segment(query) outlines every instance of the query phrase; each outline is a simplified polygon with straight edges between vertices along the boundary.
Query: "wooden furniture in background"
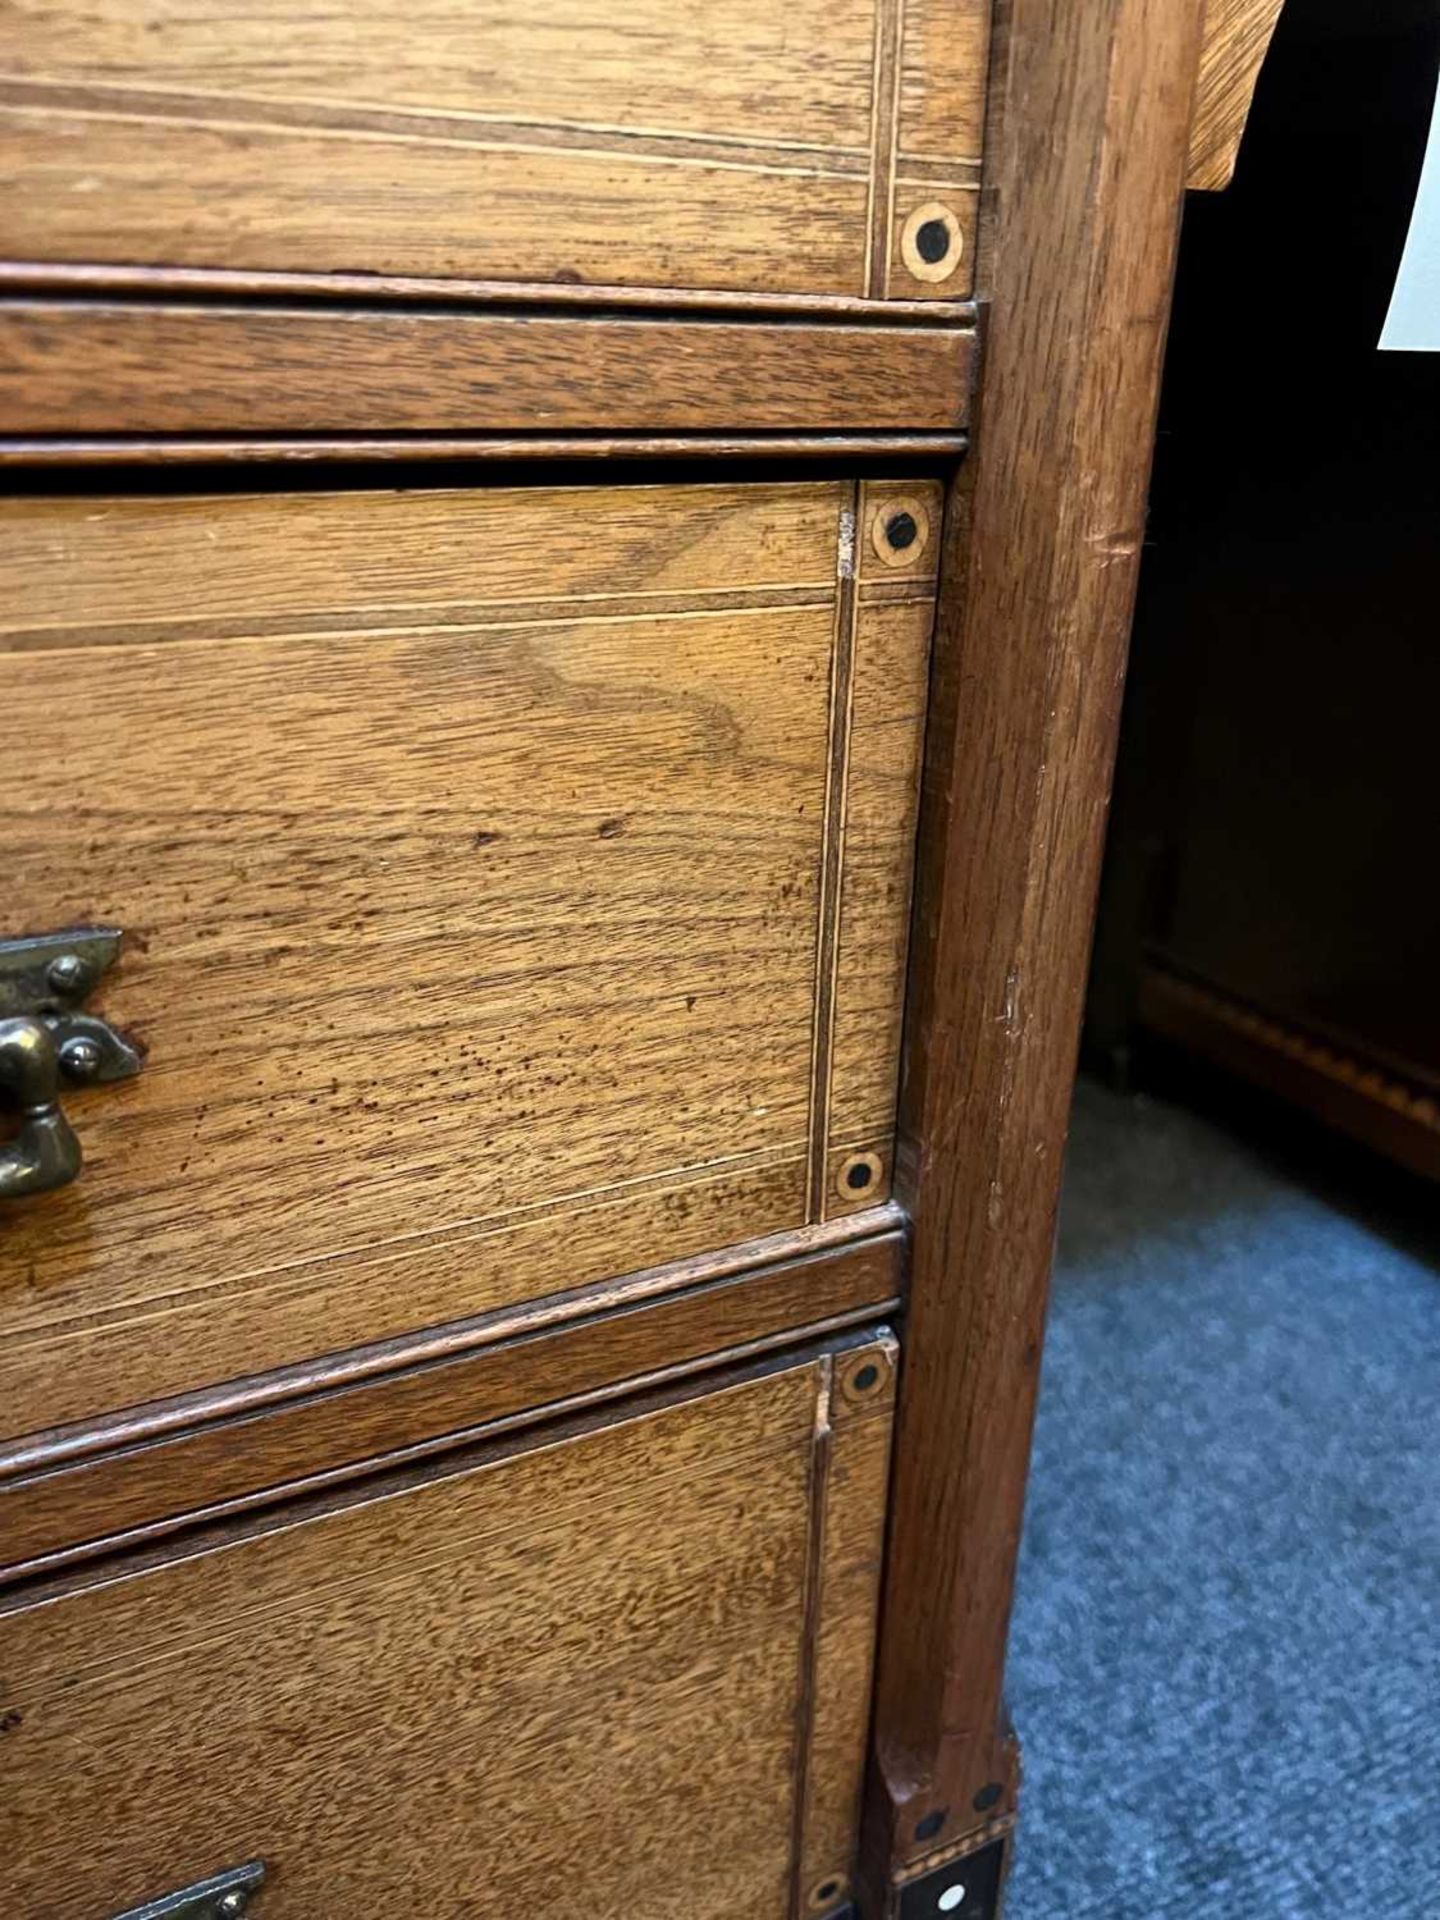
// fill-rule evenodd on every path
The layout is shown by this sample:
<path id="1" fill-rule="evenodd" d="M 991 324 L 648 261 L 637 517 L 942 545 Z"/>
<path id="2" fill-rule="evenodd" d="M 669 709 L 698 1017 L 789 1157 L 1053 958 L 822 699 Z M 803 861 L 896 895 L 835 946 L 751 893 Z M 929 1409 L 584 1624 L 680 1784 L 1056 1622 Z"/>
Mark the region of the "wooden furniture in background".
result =
<path id="1" fill-rule="evenodd" d="M 61 954 L 59 980 L 145 1053 L 138 1076 L 62 1092 L 88 1158 L 74 1183 L 1 1211 L 0 1900 L 20 1920 L 112 1915 L 190 1887 L 192 1916 L 416 1913 L 994 1920 L 1018 1776 L 1001 1683 L 1067 1100 L 1201 31 L 1201 0 L 899 0 L 685 9 L 358 0 L 340 12 L 46 3 L 6 53 L 0 289 L 0 673 L 13 711 L 5 938 L 113 921 L 126 937 L 102 982 Z M 38 1059 L 73 1006 L 35 984 L 10 1044 Z"/>
<path id="2" fill-rule="evenodd" d="M 1096 1063 L 1146 1078 L 1198 1058 L 1433 1178 L 1440 1176 L 1440 901 L 1426 880 L 1434 855 L 1433 717 L 1440 700 L 1434 613 L 1435 530 L 1440 521 L 1434 422 L 1440 415 L 1440 371 L 1432 355 L 1376 351 L 1409 220 L 1431 115 L 1440 29 L 1433 7 L 1390 0 L 1364 11 L 1314 0 L 1281 18 L 1236 184 L 1224 200 L 1192 206 L 1182 247 L 1152 525 L 1141 584 L 1132 674 L 1086 1041 Z M 1304 286 L 1306 265 L 1323 245 L 1345 274 L 1345 308 L 1315 328 Z M 1223 283 L 1247 288 L 1247 327 L 1216 339 L 1212 289 Z M 1311 180 L 1347 171 L 1347 187 L 1322 208 L 1306 190 Z M 1238 443 L 1213 431 L 1222 407 L 1247 422 Z M 1319 392 L 1345 396 L 1317 409 Z"/>

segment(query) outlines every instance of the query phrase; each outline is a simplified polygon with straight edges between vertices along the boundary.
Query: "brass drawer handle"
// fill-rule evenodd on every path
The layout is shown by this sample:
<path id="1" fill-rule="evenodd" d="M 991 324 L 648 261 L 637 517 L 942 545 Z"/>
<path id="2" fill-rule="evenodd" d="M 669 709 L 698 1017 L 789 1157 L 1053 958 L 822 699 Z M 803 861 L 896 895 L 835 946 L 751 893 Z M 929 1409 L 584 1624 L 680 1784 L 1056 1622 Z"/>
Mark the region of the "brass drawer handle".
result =
<path id="1" fill-rule="evenodd" d="M 264 1863 L 257 1860 L 215 1875 L 185 1889 L 166 1895 L 116 1916 L 114 1920 L 236 1920 L 248 1911 L 252 1899 L 264 1878 Z"/>
<path id="2" fill-rule="evenodd" d="M 13 1018 L 0 1023 L 0 1084 L 18 1098 L 21 1115 L 19 1133 L 0 1154 L 0 1197 L 11 1199 L 47 1192 L 71 1182 L 80 1170 L 82 1156 L 79 1140 L 59 1106 L 59 1051 L 52 1033 L 39 1019 Z"/>
<path id="3" fill-rule="evenodd" d="M 0 1199 L 19 1199 L 51 1191 L 74 1181 L 83 1163 L 80 1142 L 59 1104 L 63 1085 L 127 1079 L 140 1071 L 141 1056 L 134 1047 L 103 1020 L 80 1010 L 85 997 L 119 952 L 120 931 L 101 927 L 0 942 L 0 1087 L 19 1106 L 19 1131 L 0 1148 Z"/>

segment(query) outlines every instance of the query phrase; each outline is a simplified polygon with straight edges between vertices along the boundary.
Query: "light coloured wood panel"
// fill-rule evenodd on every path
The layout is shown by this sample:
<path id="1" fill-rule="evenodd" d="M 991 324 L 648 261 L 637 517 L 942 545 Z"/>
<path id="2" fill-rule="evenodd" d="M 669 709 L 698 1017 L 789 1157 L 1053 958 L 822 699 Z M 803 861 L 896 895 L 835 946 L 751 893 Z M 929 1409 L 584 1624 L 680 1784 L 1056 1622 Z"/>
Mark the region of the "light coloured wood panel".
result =
<path id="1" fill-rule="evenodd" d="M 0 236 L 9 256 L 54 261 L 135 261 L 304 272 L 382 271 L 415 276 L 743 288 L 755 285 L 786 292 L 861 293 L 866 180 L 808 164 L 630 157 L 625 152 L 494 148 L 427 135 L 319 134 L 300 127 L 224 127 L 142 112 L 71 113 L 41 107 L 0 118 L 0 167 L 12 183 Z"/>
<path id="2" fill-rule="evenodd" d="M 856 1837 L 859 1832 L 884 1534 L 897 1347 L 888 1340 L 835 1358 L 821 1439 L 821 1536 L 817 1544 L 812 1601 L 814 1625 L 811 1709 L 797 1880 L 797 1913 L 827 1914 L 853 1899 Z"/>
<path id="3" fill-rule="evenodd" d="M 832 1041 L 824 1123 L 826 1150 L 821 1199 L 825 1218 L 861 1210 L 892 1189 L 894 1127 L 915 838 L 943 491 L 936 482 L 862 485 L 857 516 L 857 592 L 844 728 L 844 796 L 835 830 L 841 845 L 833 964 Z M 893 548 L 887 529 L 907 523 L 914 530 L 909 547 Z"/>
<path id="4" fill-rule="evenodd" d="M 0 430 L 14 434 L 510 433 L 811 431 L 826 434 L 865 429 L 952 431 L 966 421 L 974 334 L 961 328 L 561 316 L 534 316 L 362 308 L 15 300 L 0 303 Z"/>
<path id="5" fill-rule="evenodd" d="M 318 619 L 349 630 L 409 620 L 432 626 L 519 605 L 800 587 L 814 600 L 833 592 L 835 523 L 846 489 L 835 485 L 723 487 L 252 493 L 229 496 L 161 495 L 81 501 L 17 497 L 3 503 L 4 595 L 0 599 L 0 652 L 26 645 L 25 636 L 45 635 L 44 646 L 93 645 L 99 632 L 143 640 L 182 637 L 188 620 L 204 635 L 278 621 L 289 631 Z"/>
<path id="6" fill-rule="evenodd" d="M 977 167 L 983 151 L 984 115 L 991 12 L 989 0 L 904 0 L 900 86 L 896 143 L 899 172 L 903 173 L 907 159 Z"/>
<path id="7" fill-rule="evenodd" d="M 362 274 L 847 298 L 883 297 L 891 191 L 900 154 L 916 165 L 977 165 L 986 27 L 979 0 L 967 0 L 959 18 L 936 0 L 807 0 L 783 13 L 754 0 L 680 10 L 653 0 L 619 12 L 590 0 L 518 10 L 489 1 L 425 0 L 419 11 L 370 0 L 332 16 L 280 0 L 140 10 L 133 0 L 23 0 L 0 47 L 0 163 L 15 186 L 0 228 L 0 250 L 17 260 L 336 275 Z"/>
<path id="8" fill-rule="evenodd" d="M 240 1271 L 233 1279 L 195 1283 L 182 1250 L 174 1282 L 156 1297 L 115 1300 L 116 1288 L 97 1288 L 103 1304 L 95 1312 L 46 1310 L 43 1300 L 32 1303 L 29 1324 L 18 1324 L 26 1301 L 10 1287 L 0 1378 L 13 1409 L 5 1425 L 11 1435 L 47 1434 L 112 1410 L 186 1398 L 192 1391 L 295 1366 L 326 1352 L 362 1349 L 560 1293 L 574 1302 L 556 1313 L 561 1320 L 584 1310 L 586 1291 L 606 1278 L 680 1260 L 749 1234 L 784 1231 L 806 1216 L 805 1164 L 798 1151 L 772 1165 L 737 1172 L 707 1170 L 597 1195 L 566 1195 L 534 1212 L 486 1218 L 431 1235 L 421 1225 L 379 1250 L 339 1248 L 336 1257 L 295 1261 L 280 1271 Z M 95 1108 L 72 1102 L 90 1159 L 81 1181 L 94 1172 L 105 1141 L 89 1123 Z M 83 1249 L 67 1249 L 64 1272 L 84 1270 Z M 28 1237 L 44 1239 L 38 1221 Z M 36 1256 L 39 1272 L 53 1264 Z"/>
<path id="9" fill-rule="evenodd" d="M 885 1390 L 842 1443 L 857 1470 L 833 1472 L 822 1503 L 816 1466 L 836 1372 L 891 1350 L 882 1342 L 748 1379 L 379 1487 L 345 1503 L 313 1504 L 158 1555 L 43 1588 L 0 1609 L 0 1775 L 8 1843 L 0 1870 L 4 1909 L 15 1920 L 92 1920 L 257 1855 L 270 1867 L 259 1909 L 271 1920 L 371 1912 L 477 1919 L 519 1913 L 786 1920 L 806 1809 L 854 1807 L 860 1756 L 826 1726 L 813 1767 L 807 1707 L 817 1659 L 829 1680 L 854 1685 L 874 1630 L 874 1600 L 852 1570 L 883 1515 L 883 1487 L 868 1466 L 890 1423 Z"/>
<path id="10" fill-rule="evenodd" d="M 25 930 L 107 920 L 131 936 L 102 1003 L 149 1048 L 139 1079 L 70 1097 L 88 1163 L 74 1186 L 10 1212 L 0 1248 L 0 1367 L 7 1434 L 18 1435 L 500 1308 L 822 1216 L 808 1197 L 826 1134 L 815 1114 L 817 969 L 835 945 L 831 787 L 833 663 L 849 640 L 837 578 L 855 489 L 842 482 L 773 486 L 13 500 L 0 517 L 0 680 L 33 714 L 6 840 L 11 924 Z"/>
<path id="11" fill-rule="evenodd" d="M 990 30 L 990 0 L 900 0 L 901 25 L 897 65 L 897 93 L 887 191 L 889 205 L 884 290 L 892 298 L 949 301 L 966 298 L 973 292 Z M 919 228 L 938 219 L 947 227 L 951 244 L 938 264 L 916 248 Z"/>
<path id="12" fill-rule="evenodd" d="M 304 8 L 289 0 L 166 0 L 147 10 L 132 0 L 15 0 L 12 79 L 25 79 L 37 93 L 69 86 L 174 96 L 188 112 L 239 106 L 242 117 L 263 121 L 267 110 L 287 105 L 310 111 L 404 112 L 453 117 L 533 142 L 564 131 L 630 138 L 710 137 L 736 143 L 861 151 L 868 132 L 874 0 L 797 0 L 782 13 L 751 0 L 711 0 L 705 9 L 677 7 L 668 0 L 636 0 L 621 10 L 603 0 L 554 0 L 518 9 L 483 0 L 413 0 L 402 8 L 379 0 L 354 0 L 340 13 Z"/>
<path id="13" fill-rule="evenodd" d="M 1258 79 L 1284 0 L 1207 0 L 1202 45 L 1190 136 L 1187 187 L 1212 191 L 1226 187 L 1231 180 Z"/>

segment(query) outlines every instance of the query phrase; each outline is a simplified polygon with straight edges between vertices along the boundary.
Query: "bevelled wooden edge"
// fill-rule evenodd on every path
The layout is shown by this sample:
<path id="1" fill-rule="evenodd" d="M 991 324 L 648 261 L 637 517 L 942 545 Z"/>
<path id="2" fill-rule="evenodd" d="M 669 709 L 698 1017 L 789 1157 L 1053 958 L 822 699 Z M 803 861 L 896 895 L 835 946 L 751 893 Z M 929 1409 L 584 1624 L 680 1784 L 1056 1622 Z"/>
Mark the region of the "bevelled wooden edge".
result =
<path id="1" fill-rule="evenodd" d="M 439 1477 L 453 1477 L 616 1424 L 788 1372 L 815 1367 L 820 1398 L 811 1437 L 817 1438 L 837 1367 L 873 1359 L 887 1371 L 893 1367 L 899 1339 L 883 1317 L 860 1313 L 833 1327 L 803 1327 L 784 1340 L 717 1352 L 704 1367 L 684 1367 L 623 1380 L 614 1393 L 577 1397 L 536 1409 L 532 1418 L 497 1422 L 455 1434 L 432 1446 L 404 1449 L 366 1462 L 355 1471 L 318 1475 L 275 1489 L 273 1497 L 187 1511 L 176 1523 L 113 1534 L 92 1548 L 56 1554 L 26 1566 L 0 1566 L 0 1616 L 174 1561 L 178 1551 L 196 1553 L 258 1536 L 280 1524 L 295 1525 L 397 1493 Z M 894 1384 L 889 1382 L 852 1424 L 862 1427 L 893 1420 Z"/>
<path id="2" fill-rule="evenodd" d="M 128 466 L 265 465 L 301 466 L 321 463 L 468 462 L 498 463 L 647 460 L 958 460 L 970 444 L 967 433 L 896 433 L 604 435 L 536 436 L 454 435 L 332 436 L 308 438 L 187 436 L 166 438 L 117 435 L 92 438 L 0 438 L 0 471 Z"/>
<path id="3" fill-rule="evenodd" d="M 378 1460 L 415 1459 L 473 1438 L 595 1402 L 888 1312 L 900 1298 L 904 1240 L 891 1209 L 877 1209 L 884 1231 L 818 1248 L 819 1230 L 781 1259 L 755 1264 L 771 1240 L 727 1251 L 729 1260 L 753 1263 L 731 1272 L 714 1256 L 669 1270 L 690 1282 L 655 1299 L 615 1291 L 586 1318 L 544 1325 L 520 1313 L 488 1344 L 422 1358 L 399 1343 L 388 1371 L 341 1382 L 315 1369 L 310 1390 L 273 1405 L 213 1405 L 207 1418 L 201 1396 L 193 1396 L 189 1421 L 160 1431 L 142 1408 L 127 1422 L 109 1422 L 105 1449 L 78 1456 L 31 1445 L 28 1469 L 0 1484 L 0 1578 L 12 1578 L 210 1516 L 247 1508 L 373 1469 Z"/>
<path id="4" fill-rule="evenodd" d="M 750 317 L 659 317 L 641 314 L 475 313 L 448 308 L 10 299 L 0 301 L 0 433 L 20 437 L 139 435 L 434 437 L 798 433 L 956 432 L 968 418 L 974 338 L 970 329 Z"/>
<path id="5" fill-rule="evenodd" d="M 0 260 L 0 293 L 22 291 L 69 295 L 120 294 L 226 299 L 295 299 L 345 302 L 356 300 L 430 304 L 444 302 L 467 308 L 514 307 L 593 311 L 620 309 L 652 313 L 680 312 L 852 318 L 882 323 L 904 320 L 930 325 L 974 323 L 975 302 L 767 292 L 760 290 L 659 289 L 620 285 L 569 285 L 562 282 L 510 282 L 404 276 L 247 271 L 131 265 L 79 264 Z"/>
<path id="6" fill-rule="evenodd" d="M 0 1482 L 210 1423 L 484 1348 L 515 1337 L 661 1297 L 712 1280 L 731 1277 L 883 1237 L 906 1227 L 906 1217 L 898 1205 L 888 1202 L 863 1213 L 770 1234 L 452 1322 L 165 1399 L 118 1410 L 106 1417 L 40 1430 L 0 1444 Z"/>

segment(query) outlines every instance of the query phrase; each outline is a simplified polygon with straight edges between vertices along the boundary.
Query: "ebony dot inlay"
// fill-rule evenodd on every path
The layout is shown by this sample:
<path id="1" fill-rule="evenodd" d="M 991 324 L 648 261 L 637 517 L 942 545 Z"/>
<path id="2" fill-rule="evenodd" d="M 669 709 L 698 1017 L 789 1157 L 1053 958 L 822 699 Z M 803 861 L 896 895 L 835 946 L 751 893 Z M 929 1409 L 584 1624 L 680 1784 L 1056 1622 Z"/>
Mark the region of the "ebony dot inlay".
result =
<path id="1" fill-rule="evenodd" d="M 922 223 L 915 235 L 915 247 L 921 259 L 928 264 L 936 264 L 945 258 L 950 249 L 951 239 L 950 229 L 944 219 L 934 218 Z"/>

